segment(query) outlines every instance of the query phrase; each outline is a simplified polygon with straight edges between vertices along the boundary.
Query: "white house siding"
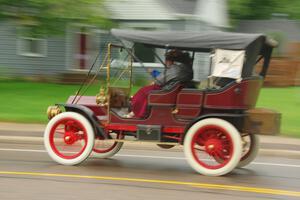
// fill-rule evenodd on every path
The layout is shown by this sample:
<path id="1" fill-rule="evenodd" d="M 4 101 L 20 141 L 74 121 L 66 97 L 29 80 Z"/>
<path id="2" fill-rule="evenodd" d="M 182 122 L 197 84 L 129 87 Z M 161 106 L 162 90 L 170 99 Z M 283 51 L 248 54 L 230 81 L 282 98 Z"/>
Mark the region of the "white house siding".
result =
<path id="1" fill-rule="evenodd" d="M 67 52 L 66 67 L 69 72 L 74 73 L 81 71 L 87 71 L 94 61 L 98 53 L 100 53 L 100 57 L 99 61 L 95 63 L 94 72 L 98 69 L 101 63 L 104 58 L 107 51 L 107 47 L 108 43 L 113 43 L 120 44 L 119 40 L 113 36 L 109 34 L 109 31 L 105 30 L 97 30 L 90 27 L 89 31 L 91 36 L 93 36 L 92 40 L 96 42 L 98 46 L 98 51 L 90 52 L 88 64 L 86 70 L 79 70 L 75 62 L 74 56 L 76 53 L 77 45 L 78 41 L 74 37 L 74 33 L 78 32 L 80 27 L 73 26 L 69 26 L 66 32 L 66 42 L 67 40 L 66 46 Z M 170 30 L 170 23 L 175 21 L 163 20 L 119 20 L 119 28 L 130 29 L 153 30 Z M 136 67 L 134 71 L 136 76 L 141 76 L 139 75 L 145 74 L 145 70 L 140 67 Z M 116 58 L 118 51 L 112 51 L 112 57 Z M 161 55 L 163 55 L 165 51 L 162 51 Z"/>
<path id="2" fill-rule="evenodd" d="M 100 51 L 102 60 L 107 48 L 107 43 L 112 41 L 116 43 L 116 39 L 100 31 L 92 32 L 94 43 L 100 48 L 95 48 L 90 52 L 88 63 L 85 70 L 79 70 L 75 60 L 76 52 L 78 48 L 78 42 L 74 36 L 74 33 L 79 32 L 79 27 L 70 26 L 66 28 L 66 34 L 55 38 L 47 39 L 47 57 L 29 57 L 18 55 L 16 41 L 17 37 L 15 24 L 11 23 L 2 23 L 0 26 L 0 43 L 1 47 L 0 58 L 0 74 L 8 73 L 14 75 L 54 75 L 62 72 L 87 71 L 93 62 L 96 55 Z M 109 11 L 110 15 L 109 17 L 119 23 L 121 28 L 153 30 L 191 30 L 195 31 L 206 30 L 211 30 L 213 27 L 203 20 L 197 20 L 195 11 L 200 7 L 195 6 L 199 0 L 189 0 L 187 5 L 186 0 L 161 0 L 107 0 L 104 7 Z M 207 54 L 196 58 L 197 65 L 195 69 L 196 73 L 195 79 L 201 79 L 206 71 L 201 68 L 207 66 Z M 142 68 L 136 67 L 135 71 L 137 76 L 144 76 L 146 71 Z M 165 51 L 156 51 L 162 56 Z M 101 64 L 97 61 L 96 65 L 97 67 Z M 181 5 L 185 5 L 183 8 Z"/>
<path id="3" fill-rule="evenodd" d="M 159 0 L 108 0 L 105 2 L 105 6 L 111 15 L 110 17 L 111 19 L 124 20 L 174 20 L 175 18 L 170 12 L 168 9 L 163 6 Z"/>
<path id="4" fill-rule="evenodd" d="M 65 43 L 63 37 L 59 38 L 48 38 L 47 41 L 46 52 L 47 52 L 45 57 L 31 57 L 20 55 L 18 53 L 18 49 L 17 40 L 18 38 L 17 33 L 17 29 L 15 24 L 11 22 L 1 22 L 0 25 L 0 72 L 2 76 L 22 76 L 27 75 L 34 76 L 39 75 L 43 76 L 52 75 L 59 73 L 65 70 Z"/>
<path id="5" fill-rule="evenodd" d="M 227 10 L 227 0 L 198 0 L 196 6 L 195 12 L 196 18 L 213 26 L 221 28 L 222 27 L 229 27 L 229 23 Z"/>

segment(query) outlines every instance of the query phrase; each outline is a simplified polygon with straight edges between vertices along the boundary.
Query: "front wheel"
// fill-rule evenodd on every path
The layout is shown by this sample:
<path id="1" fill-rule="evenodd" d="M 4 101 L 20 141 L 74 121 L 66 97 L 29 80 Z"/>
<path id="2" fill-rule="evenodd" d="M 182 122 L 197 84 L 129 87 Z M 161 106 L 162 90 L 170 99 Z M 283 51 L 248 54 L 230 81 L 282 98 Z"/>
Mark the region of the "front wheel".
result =
<path id="1" fill-rule="evenodd" d="M 188 162 L 195 171 L 204 175 L 213 176 L 218 176 L 226 174 L 232 171 L 238 164 L 241 158 L 242 152 L 242 146 L 241 137 L 238 131 L 233 125 L 226 121 L 221 119 L 215 118 L 209 118 L 200 121 L 194 124 L 188 131 L 185 137 L 184 142 L 184 152 Z"/>
<path id="2" fill-rule="evenodd" d="M 73 112 L 65 112 L 58 115 L 51 119 L 46 127 L 44 135 L 44 144 L 47 151 L 50 157 L 55 161 L 61 164 L 66 165 L 74 165 L 78 164 L 82 162 L 89 156 L 92 151 L 94 143 L 94 132 L 92 127 L 89 121 L 83 116 L 77 113 Z"/>

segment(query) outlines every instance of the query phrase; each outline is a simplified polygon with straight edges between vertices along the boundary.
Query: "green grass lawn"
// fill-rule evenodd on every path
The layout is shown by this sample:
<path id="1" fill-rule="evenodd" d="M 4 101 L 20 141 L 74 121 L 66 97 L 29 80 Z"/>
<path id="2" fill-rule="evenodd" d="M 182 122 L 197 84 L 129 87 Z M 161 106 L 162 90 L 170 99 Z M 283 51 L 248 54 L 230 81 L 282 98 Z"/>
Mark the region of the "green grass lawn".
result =
<path id="1" fill-rule="evenodd" d="M 0 80 L 0 121 L 18 122 L 27 123 L 46 123 L 47 121 L 46 110 L 49 105 L 53 105 L 55 103 L 64 103 L 70 95 L 75 94 L 79 87 L 78 85 L 66 85 L 47 83 L 38 83 L 23 81 L 16 81 L 10 80 L 8 81 Z M 282 121 L 281 130 L 282 134 L 300 137 L 300 87 L 293 87 L 289 88 L 263 88 L 260 95 L 257 107 L 263 107 L 276 110 L 282 114 Z M 99 84 L 91 87 L 87 94 L 90 95 L 94 95 L 98 93 L 99 88 Z M 135 92 L 139 87 L 134 87 L 132 92 Z"/>
<path id="2" fill-rule="evenodd" d="M 24 122 L 33 123 L 46 123 L 47 121 L 46 110 L 48 105 L 52 105 L 55 103 L 65 102 L 68 97 L 76 92 L 78 86 L 70 85 L 63 85 L 43 83 L 36 83 L 20 81 L 0 81 L 0 111 L 1 109 L 0 117 L 0 121 Z"/>
<path id="3" fill-rule="evenodd" d="M 0 121 L 14 122 L 31 123 L 45 123 L 48 121 L 46 113 L 47 107 L 56 103 L 65 103 L 69 96 L 74 95 L 78 90 L 80 85 L 67 85 L 48 83 L 39 83 L 24 81 L 19 81 L 7 80 L 9 81 L 0 80 Z M 86 94 L 94 96 L 99 92 L 100 84 L 96 85 L 92 85 L 89 89 Z M 132 91 L 134 92 L 139 88 L 133 87 Z"/>

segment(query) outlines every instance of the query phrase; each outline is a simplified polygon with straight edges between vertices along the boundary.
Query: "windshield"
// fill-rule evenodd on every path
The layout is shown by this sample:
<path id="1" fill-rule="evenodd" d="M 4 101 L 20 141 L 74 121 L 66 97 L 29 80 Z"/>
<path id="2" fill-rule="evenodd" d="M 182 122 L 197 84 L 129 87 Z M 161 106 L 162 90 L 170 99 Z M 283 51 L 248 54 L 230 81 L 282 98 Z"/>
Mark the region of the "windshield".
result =
<path id="1" fill-rule="evenodd" d="M 129 88 L 131 87 L 132 73 L 132 56 L 121 46 L 115 45 L 111 45 L 110 58 L 110 64 L 109 68 L 107 72 L 109 84 L 112 87 L 122 87 Z"/>

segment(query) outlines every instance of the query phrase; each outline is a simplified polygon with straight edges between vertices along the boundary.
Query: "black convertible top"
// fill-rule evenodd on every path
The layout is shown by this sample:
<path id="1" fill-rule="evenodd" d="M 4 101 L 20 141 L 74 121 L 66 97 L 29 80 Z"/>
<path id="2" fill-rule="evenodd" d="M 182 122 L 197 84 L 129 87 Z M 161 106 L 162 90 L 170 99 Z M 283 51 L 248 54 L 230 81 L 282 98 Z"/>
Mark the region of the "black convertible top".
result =
<path id="1" fill-rule="evenodd" d="M 273 46 L 269 41 L 268 43 L 266 36 L 262 34 L 253 34 L 237 33 L 217 31 L 201 31 L 197 32 L 179 31 L 153 31 L 131 30 L 112 29 L 111 32 L 117 38 L 148 45 L 156 47 L 165 48 L 167 47 L 172 48 L 179 48 L 192 50 L 197 51 L 205 51 L 207 52 L 217 48 L 224 49 L 239 50 L 246 49 L 252 44 L 260 46 L 263 50 L 265 46 Z"/>
<path id="2" fill-rule="evenodd" d="M 197 32 L 185 31 L 153 31 L 131 30 L 112 29 L 110 33 L 120 40 L 125 40 L 158 48 L 176 48 L 184 50 L 189 50 L 199 52 L 210 52 L 215 49 L 240 50 L 245 50 L 247 58 L 243 66 L 242 77 L 251 77 L 255 64 L 262 58 L 264 58 L 263 68 L 260 74 L 265 78 L 269 64 L 273 48 L 277 45 L 276 41 L 269 39 L 264 34 L 253 34 L 237 33 L 217 31 L 201 31 Z M 260 59 L 257 57 L 261 55 Z"/>

